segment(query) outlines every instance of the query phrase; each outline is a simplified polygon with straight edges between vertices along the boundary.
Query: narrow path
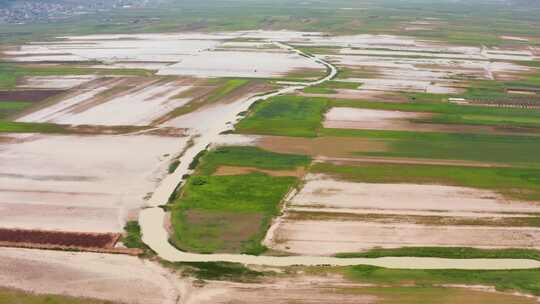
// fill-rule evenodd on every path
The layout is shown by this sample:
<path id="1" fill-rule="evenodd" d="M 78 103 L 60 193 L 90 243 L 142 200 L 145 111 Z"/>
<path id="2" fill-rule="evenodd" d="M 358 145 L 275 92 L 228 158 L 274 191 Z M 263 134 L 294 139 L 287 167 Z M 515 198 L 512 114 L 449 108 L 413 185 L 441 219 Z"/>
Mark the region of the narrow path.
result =
<path id="1" fill-rule="evenodd" d="M 291 93 L 309 86 L 318 85 L 334 78 L 337 73 L 337 68 L 331 64 L 319 58 L 308 55 L 288 45 L 278 42 L 272 42 L 277 46 L 311 59 L 320 64 L 324 65 L 329 71 L 327 76 L 319 80 L 284 88 L 276 92 L 261 96 L 252 97 L 239 103 L 240 105 L 233 111 L 226 111 L 198 132 L 200 136 L 193 137 L 194 145 L 189 148 L 180 159 L 180 164 L 176 170 L 165 178 L 154 192 L 148 203 L 149 208 L 142 210 L 139 216 L 143 242 L 153 250 L 163 259 L 173 262 L 215 262 L 219 261 L 274 266 L 309 265 L 333 265 L 337 266 L 360 265 L 368 265 L 392 268 L 416 269 L 521 269 L 540 268 L 540 261 L 521 259 L 452 259 L 430 258 L 398 257 L 372 258 L 353 258 L 349 259 L 317 256 L 296 256 L 284 257 L 256 256 L 240 254 L 201 254 L 182 252 L 171 245 L 168 241 L 169 236 L 164 226 L 165 212 L 159 206 L 167 204 L 170 196 L 183 180 L 184 174 L 190 174 L 189 165 L 197 154 L 213 143 L 223 131 L 231 130 L 238 119 L 237 114 L 248 109 L 250 105 L 259 100 L 266 100 L 275 96 Z"/>

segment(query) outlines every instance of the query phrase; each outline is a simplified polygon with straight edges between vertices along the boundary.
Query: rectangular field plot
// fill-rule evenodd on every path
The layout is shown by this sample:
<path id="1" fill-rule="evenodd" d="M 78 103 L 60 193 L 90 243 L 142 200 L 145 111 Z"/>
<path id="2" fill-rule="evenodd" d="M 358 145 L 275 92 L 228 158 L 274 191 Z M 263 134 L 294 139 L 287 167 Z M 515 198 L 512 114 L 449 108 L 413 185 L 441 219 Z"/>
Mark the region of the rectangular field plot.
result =
<path id="1" fill-rule="evenodd" d="M 110 233 L 80 233 L 72 232 L 50 231 L 11 229 L 0 229 L 0 245 L 5 245 L 35 247 L 49 247 L 72 248 L 113 248 L 115 244 L 121 235 Z"/>

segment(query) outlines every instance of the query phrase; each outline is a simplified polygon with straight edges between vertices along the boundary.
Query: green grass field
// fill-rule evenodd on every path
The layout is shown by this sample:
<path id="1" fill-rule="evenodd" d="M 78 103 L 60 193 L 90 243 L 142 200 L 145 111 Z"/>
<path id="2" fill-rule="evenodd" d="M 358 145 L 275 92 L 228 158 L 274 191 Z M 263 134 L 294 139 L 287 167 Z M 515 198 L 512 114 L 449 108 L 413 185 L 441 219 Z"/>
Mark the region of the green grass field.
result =
<path id="1" fill-rule="evenodd" d="M 12 101 L 8 101 L 10 102 L 0 102 L 0 119 L 4 119 L 9 116 L 17 113 L 27 108 L 33 104 L 32 102 Z"/>
<path id="2" fill-rule="evenodd" d="M 369 287 L 348 289 L 344 288 L 337 291 L 345 296 L 350 295 L 375 297 L 378 304 L 415 304 L 419 303 L 428 304 L 448 304 L 463 303 L 486 304 L 506 304 L 510 303 L 517 304 L 536 303 L 533 299 L 511 295 L 477 291 L 463 288 L 449 288 L 428 286 L 388 286 L 386 287 Z"/>
<path id="3" fill-rule="evenodd" d="M 540 169 L 524 168 L 465 167 L 453 166 L 398 164 L 363 164 L 356 166 L 339 166 L 327 163 L 316 163 L 309 169 L 315 173 L 322 173 L 332 175 L 345 180 L 356 182 L 381 183 L 405 183 L 428 184 L 441 184 L 476 188 L 492 190 L 514 199 L 540 201 Z"/>
<path id="4" fill-rule="evenodd" d="M 461 160 L 510 164 L 518 166 L 538 167 L 540 163 L 540 142 L 536 136 L 512 136 L 477 134 L 428 133 L 400 131 L 376 131 L 341 129 L 324 129 L 320 131 L 320 136 L 337 136 L 365 138 L 386 143 L 390 149 L 385 152 L 358 152 L 356 155 L 390 157 L 396 157 Z"/>
<path id="5" fill-rule="evenodd" d="M 328 81 L 316 86 L 313 86 L 307 87 L 302 91 L 306 93 L 321 94 L 333 94 L 337 93 L 337 89 L 356 89 L 361 86 L 359 85 L 361 84 L 351 82 L 329 81 Z"/>
<path id="6" fill-rule="evenodd" d="M 0 288 L 0 303 L 4 304 L 113 304 L 113 302 L 107 301 L 84 299 L 75 298 L 71 297 L 55 295 L 38 295 L 15 290 L 10 289 L 6 289 Z"/>
<path id="7" fill-rule="evenodd" d="M 540 295 L 540 269 L 520 270 L 451 270 L 412 270 L 390 269 L 381 268 L 370 266 L 354 266 L 345 269 L 345 273 L 348 278 L 357 282 L 389 285 L 398 284 L 412 284 L 424 287 L 445 284 L 457 284 L 494 286 L 498 291 L 517 291 L 530 294 Z"/>
<path id="8" fill-rule="evenodd" d="M 359 253 L 344 253 L 336 254 L 337 257 L 346 258 L 366 258 L 389 257 L 434 257 L 456 259 L 477 259 L 482 258 L 495 259 L 529 259 L 540 260 L 540 251 L 528 249 L 483 249 L 463 247 L 402 247 L 404 248 L 389 249 L 381 248 Z"/>
<path id="9" fill-rule="evenodd" d="M 311 160 L 308 156 L 298 155 L 280 154 L 267 151 L 255 147 L 231 146 L 229 147 L 219 147 L 204 156 L 204 160 L 197 169 L 197 173 L 203 175 L 210 175 L 214 173 L 218 166 L 226 165 L 227 166 L 234 166 L 253 167 L 261 169 L 281 170 L 294 169 L 300 166 L 308 166 Z"/>
<path id="10" fill-rule="evenodd" d="M 279 96 L 255 104 L 250 115 L 241 121 L 236 126 L 237 132 L 242 133 L 291 136 L 310 137 L 315 137 L 322 124 L 323 115 L 326 110 L 329 100 L 325 98 L 311 98 L 296 96 Z"/>
<path id="11" fill-rule="evenodd" d="M 19 133 L 65 133 L 70 132 L 66 128 L 60 125 L 47 123 L 34 123 L 16 122 L 10 121 L 0 120 L 0 133 L 4 132 Z"/>
<path id="12" fill-rule="evenodd" d="M 291 169 L 309 164 L 310 159 L 304 156 L 288 155 L 267 152 L 253 147 L 224 147 L 206 153 L 201 159 L 195 175 L 191 176 L 183 187 L 180 196 L 174 200 L 171 207 L 174 232 L 171 242 L 184 250 L 206 253 L 217 252 L 238 252 L 254 254 L 261 254 L 265 249 L 260 243 L 270 224 L 271 219 L 279 213 L 279 204 L 287 192 L 298 180 L 294 177 L 275 177 L 260 173 L 237 175 L 215 176 L 211 175 L 220 165 L 237 166 L 246 166 L 264 169 Z"/>

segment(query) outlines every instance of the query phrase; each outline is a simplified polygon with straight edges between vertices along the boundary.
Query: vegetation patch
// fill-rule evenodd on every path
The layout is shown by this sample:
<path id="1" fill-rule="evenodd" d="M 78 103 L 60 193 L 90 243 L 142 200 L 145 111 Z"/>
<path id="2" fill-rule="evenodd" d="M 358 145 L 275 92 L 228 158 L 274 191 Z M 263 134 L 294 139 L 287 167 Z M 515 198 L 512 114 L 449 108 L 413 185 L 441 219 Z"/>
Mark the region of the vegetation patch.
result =
<path id="1" fill-rule="evenodd" d="M 239 252 L 251 254 L 260 254 L 267 249 L 260 244 L 272 220 L 280 211 L 279 205 L 282 199 L 292 186 L 297 182 L 297 178 L 286 176 L 271 176 L 261 173 L 253 173 L 241 175 L 232 175 L 216 176 L 212 175 L 219 166 L 226 165 L 247 166 L 264 169 L 292 169 L 309 163 L 309 158 L 304 156 L 282 154 L 269 152 L 253 147 L 223 147 L 209 152 L 200 158 L 200 163 L 195 174 L 188 178 L 178 198 L 174 200 L 171 207 L 174 232 L 171 241 L 176 246 L 184 250 L 204 253 L 223 252 Z"/>
<path id="2" fill-rule="evenodd" d="M 251 114 L 236 125 L 236 130 L 241 133 L 277 135 L 304 137 L 315 137 L 322 124 L 323 117 L 330 99 L 322 98 L 316 98 L 297 96 L 278 96 L 263 102 L 257 103 L 254 107 Z"/>
<path id="3" fill-rule="evenodd" d="M 169 268 L 181 271 L 182 275 L 193 276 L 201 280 L 221 280 L 237 282 L 254 282 L 263 277 L 266 273 L 252 270 L 245 266 L 239 263 L 223 262 L 170 262 L 161 260 L 161 264 Z"/>
<path id="4" fill-rule="evenodd" d="M 64 126 L 55 124 L 47 123 L 38 123 L 16 122 L 12 121 L 0 120 L 0 132 L 21 133 L 67 133 L 70 131 Z"/>
<path id="5" fill-rule="evenodd" d="M 0 119 L 4 119 L 21 111 L 27 108 L 33 104 L 32 102 L 12 101 L 0 101 Z"/>
<path id="6" fill-rule="evenodd" d="M 445 270 L 419 270 L 389 269 L 370 266 L 353 266 L 345 269 L 345 274 L 349 279 L 363 283 L 384 284 L 404 284 L 420 286 L 430 286 L 448 284 L 480 285 L 493 286 L 500 291 L 516 291 L 536 295 L 540 295 L 540 273 L 539 269 L 520 270 L 455 270 L 451 269 Z"/>
<path id="7" fill-rule="evenodd" d="M 79 298 L 65 296 L 55 295 L 40 295 L 17 290 L 13 289 L 0 288 L 0 303 L 32 304 L 114 304 L 110 301 L 95 300 Z"/>
<path id="8" fill-rule="evenodd" d="M 306 166 L 310 163 L 311 158 L 303 155 L 285 154 L 270 152 L 256 147 L 242 146 L 227 146 L 223 147 L 219 147 L 209 153 L 204 157 L 204 161 L 198 169 L 198 173 L 205 175 L 212 175 L 219 166 L 232 166 L 253 167 L 261 169 L 282 170 L 294 169 L 300 166 Z"/>
<path id="9" fill-rule="evenodd" d="M 307 87 L 303 90 L 305 93 L 322 94 L 333 94 L 337 93 L 337 89 L 357 89 L 360 85 L 359 83 L 339 81 L 328 81 L 316 86 L 311 86 Z"/>
<path id="10" fill-rule="evenodd" d="M 336 257 L 345 258 L 367 258 L 390 257 L 433 257 L 455 259 L 527 259 L 540 260 L 540 251 L 529 249 L 481 249 L 466 247 L 402 247 L 404 248 L 388 249 L 382 248 L 372 249 L 366 252 L 354 253 L 344 253 L 336 254 Z"/>
<path id="11" fill-rule="evenodd" d="M 386 143 L 388 151 L 379 152 L 359 152 L 354 154 L 358 155 L 369 156 L 438 159 L 461 160 L 509 164 L 520 166 L 538 167 L 540 160 L 540 142 L 537 136 L 513 136 L 478 134 L 444 133 L 396 131 L 382 131 L 339 129 L 321 129 L 320 135 L 328 136 L 356 137 L 377 140 Z"/>

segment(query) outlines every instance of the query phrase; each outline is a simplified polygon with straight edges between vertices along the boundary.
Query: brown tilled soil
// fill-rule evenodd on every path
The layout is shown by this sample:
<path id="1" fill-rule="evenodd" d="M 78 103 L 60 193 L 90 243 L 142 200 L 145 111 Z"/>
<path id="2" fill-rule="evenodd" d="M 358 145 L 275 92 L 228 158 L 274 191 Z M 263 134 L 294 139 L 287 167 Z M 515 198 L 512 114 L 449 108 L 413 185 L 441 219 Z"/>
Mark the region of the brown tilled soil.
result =
<path id="1" fill-rule="evenodd" d="M 315 80 L 321 78 L 325 76 L 326 71 L 325 69 L 303 68 L 297 68 L 290 71 L 284 75 L 284 77 L 293 78 L 300 78 L 308 80 Z"/>
<path id="2" fill-rule="evenodd" d="M 0 102 L 7 101 L 18 101 L 37 102 L 42 101 L 48 98 L 64 92 L 64 90 L 8 90 L 4 91 L 0 91 Z"/>
<path id="3" fill-rule="evenodd" d="M 0 242 L 5 244 L 9 243 L 16 244 L 20 243 L 42 245 L 56 245 L 64 247 L 99 248 L 113 248 L 120 236 L 119 234 L 111 233 L 84 233 L 74 232 L 52 231 L 33 230 L 11 229 L 4 229 L 0 228 Z"/>
<path id="4" fill-rule="evenodd" d="M 384 142 L 375 140 L 353 137 L 328 137 L 308 138 L 292 137 L 270 136 L 264 136 L 257 141 L 257 145 L 263 149 L 279 153 L 302 154 L 313 156 L 338 157 L 349 157 L 356 152 L 384 152 L 387 148 Z"/>
<path id="5" fill-rule="evenodd" d="M 294 170 L 269 170 L 261 169 L 253 167 L 227 166 L 219 166 L 216 171 L 213 175 L 218 175 L 216 176 L 225 175 L 241 175 L 248 174 L 256 172 L 259 172 L 267 174 L 271 176 L 289 176 L 300 177 L 305 174 L 305 167 L 299 167 Z"/>
<path id="6" fill-rule="evenodd" d="M 302 93 L 298 94 L 302 96 L 313 97 L 323 97 L 327 98 L 357 100 L 379 102 L 383 102 L 404 103 L 408 102 L 408 98 L 403 94 L 392 92 L 377 91 L 367 90 L 358 90 L 338 89 L 336 94 L 324 94 Z"/>
<path id="7" fill-rule="evenodd" d="M 199 227 L 194 229 L 209 230 L 208 232 L 200 235 L 198 239 L 210 243 L 221 242 L 220 250 L 216 252 L 239 252 L 242 248 L 242 244 L 250 239 L 260 228 L 262 220 L 262 215 L 257 213 L 247 213 L 221 212 L 208 212 L 196 210 L 190 210 L 186 212 L 186 224 L 190 226 Z M 213 232 L 213 228 L 219 226 L 219 231 Z"/>

